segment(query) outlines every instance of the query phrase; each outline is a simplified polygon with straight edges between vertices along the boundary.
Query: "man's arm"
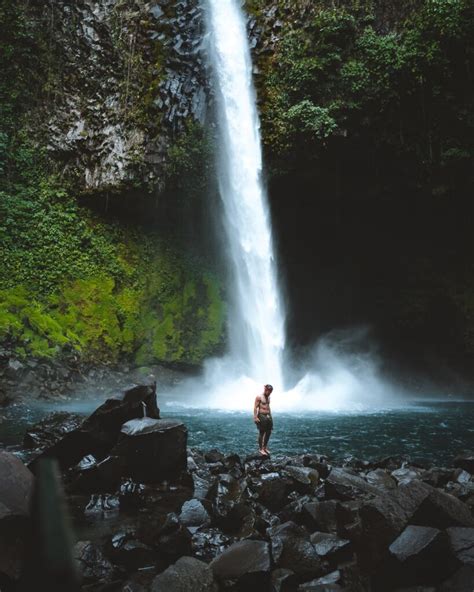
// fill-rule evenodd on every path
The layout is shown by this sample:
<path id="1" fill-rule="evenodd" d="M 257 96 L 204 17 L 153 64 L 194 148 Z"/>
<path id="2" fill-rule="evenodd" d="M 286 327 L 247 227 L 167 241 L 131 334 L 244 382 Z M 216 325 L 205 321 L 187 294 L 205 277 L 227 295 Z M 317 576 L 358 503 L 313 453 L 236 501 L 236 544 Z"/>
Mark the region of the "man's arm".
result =
<path id="1" fill-rule="evenodd" d="M 258 419 L 258 414 L 260 403 L 260 398 L 258 395 L 255 400 L 254 407 L 254 421 L 258 423 L 260 422 L 259 417 Z"/>

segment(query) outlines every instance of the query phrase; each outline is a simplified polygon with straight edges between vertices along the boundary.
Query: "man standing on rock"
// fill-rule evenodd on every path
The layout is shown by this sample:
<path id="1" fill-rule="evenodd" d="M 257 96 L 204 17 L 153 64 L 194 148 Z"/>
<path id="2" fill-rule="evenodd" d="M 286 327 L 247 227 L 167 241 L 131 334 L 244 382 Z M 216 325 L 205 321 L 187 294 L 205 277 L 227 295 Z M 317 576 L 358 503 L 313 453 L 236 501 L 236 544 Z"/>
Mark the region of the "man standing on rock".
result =
<path id="1" fill-rule="evenodd" d="M 268 384 L 264 386 L 264 392 L 256 397 L 254 407 L 254 421 L 256 424 L 259 431 L 258 443 L 259 445 L 259 451 L 262 456 L 269 456 L 270 452 L 267 447 L 273 427 L 273 422 L 270 407 L 270 396 L 273 390 L 272 385 Z"/>

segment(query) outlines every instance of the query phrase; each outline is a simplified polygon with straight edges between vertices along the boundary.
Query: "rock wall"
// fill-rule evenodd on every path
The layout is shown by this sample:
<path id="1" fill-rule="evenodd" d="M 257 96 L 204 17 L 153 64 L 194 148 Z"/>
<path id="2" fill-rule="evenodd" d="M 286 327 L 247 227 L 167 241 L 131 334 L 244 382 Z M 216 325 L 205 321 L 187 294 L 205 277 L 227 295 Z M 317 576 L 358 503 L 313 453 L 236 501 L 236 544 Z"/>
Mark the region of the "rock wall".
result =
<path id="1" fill-rule="evenodd" d="M 199 50 L 202 36 L 201 11 L 197 2 L 190 0 L 146 2 L 142 0 L 61 0 L 45 6 L 39 1 L 26 9 L 35 26 L 48 32 L 49 40 L 45 49 L 46 74 L 41 103 L 32 126 L 41 143 L 46 143 L 48 151 L 64 172 L 75 177 L 80 189 L 87 191 L 121 190 L 131 185 L 147 185 L 151 188 L 162 189 L 167 152 L 171 143 L 183 129 L 188 119 L 203 123 L 206 115 L 205 79 Z"/>

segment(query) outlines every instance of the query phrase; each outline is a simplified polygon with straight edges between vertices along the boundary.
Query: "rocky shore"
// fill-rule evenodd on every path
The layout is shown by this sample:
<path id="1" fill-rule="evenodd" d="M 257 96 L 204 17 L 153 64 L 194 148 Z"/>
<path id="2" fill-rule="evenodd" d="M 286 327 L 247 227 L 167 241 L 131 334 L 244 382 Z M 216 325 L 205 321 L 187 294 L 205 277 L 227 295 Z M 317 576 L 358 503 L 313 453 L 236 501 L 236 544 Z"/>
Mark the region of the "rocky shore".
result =
<path id="1" fill-rule="evenodd" d="M 402 458 L 391 457 L 370 462 L 352 458 L 338 466 L 317 453 L 293 456 L 245 457 L 187 448 L 187 428 L 181 421 L 160 419 L 155 384 L 137 385 L 108 400 L 85 420 L 70 414 L 54 414 L 28 430 L 23 443 L 31 459 L 27 466 L 9 452 L 0 452 L 0 590 L 27 590 L 44 583 L 50 591 L 56 588 L 55 555 L 47 555 L 52 536 L 56 544 L 68 523 L 59 506 L 47 509 L 49 462 L 59 468 L 75 536 L 69 550 L 76 567 L 71 569 L 69 590 L 140 592 L 295 591 L 364 591 L 473 592 L 474 580 L 474 455 L 466 453 L 454 459 L 451 467 L 420 466 Z M 48 511 L 52 525 L 63 520 L 65 528 L 41 529 Z"/>

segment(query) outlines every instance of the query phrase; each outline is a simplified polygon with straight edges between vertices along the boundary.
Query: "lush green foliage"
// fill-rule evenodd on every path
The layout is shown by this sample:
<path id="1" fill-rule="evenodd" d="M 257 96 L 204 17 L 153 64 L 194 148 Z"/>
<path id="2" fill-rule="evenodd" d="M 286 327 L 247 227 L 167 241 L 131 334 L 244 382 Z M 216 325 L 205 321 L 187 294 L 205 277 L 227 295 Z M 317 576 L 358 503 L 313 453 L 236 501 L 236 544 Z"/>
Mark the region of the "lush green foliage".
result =
<path id="1" fill-rule="evenodd" d="M 283 36 L 262 80 L 264 137 L 275 171 L 288 170 L 298 162 L 318 159 L 329 137 L 354 136 L 370 138 L 371 144 L 388 147 L 394 152 L 416 160 L 420 179 L 433 174 L 433 168 L 443 167 L 445 182 L 456 185 L 461 169 L 466 173 L 473 152 L 472 83 L 473 42 L 474 20 L 472 3 L 468 0 L 426 0 L 392 31 L 379 32 L 375 16 L 375 3 L 345 2 L 345 6 L 334 8 L 315 3 L 311 18 L 303 27 L 283 29 Z"/>

